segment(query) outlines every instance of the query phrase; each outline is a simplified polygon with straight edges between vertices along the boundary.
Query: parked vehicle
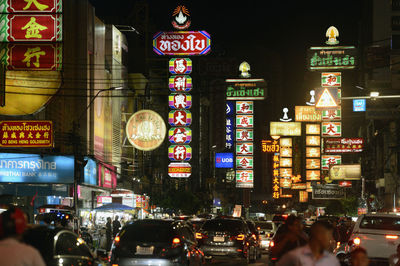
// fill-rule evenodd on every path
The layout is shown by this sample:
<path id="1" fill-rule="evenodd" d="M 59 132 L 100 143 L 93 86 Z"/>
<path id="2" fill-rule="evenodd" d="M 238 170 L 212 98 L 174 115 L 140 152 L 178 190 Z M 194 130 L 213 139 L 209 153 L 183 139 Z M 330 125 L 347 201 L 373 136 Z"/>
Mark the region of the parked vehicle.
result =
<path id="1" fill-rule="evenodd" d="M 38 226 L 27 230 L 24 234 L 23 239 L 24 242 L 36 248 L 42 256 L 46 264 L 50 266 L 75 265 L 105 265 L 101 261 L 96 259 L 94 255 L 90 250 L 86 243 L 73 232 L 62 228 L 49 227 L 45 226 Z"/>
<path id="2" fill-rule="evenodd" d="M 270 243 L 274 236 L 276 232 L 278 226 L 274 223 L 271 221 L 258 221 L 254 223 L 256 227 L 259 232 L 260 236 L 261 244 L 261 250 L 266 251 L 268 251 L 270 247 Z"/>
<path id="3" fill-rule="evenodd" d="M 111 264 L 124 265 L 200 265 L 204 263 L 204 257 L 202 252 L 197 247 L 197 242 L 191 227 L 185 221 L 175 220 L 153 220 L 147 219 L 145 220 L 138 220 L 124 226 L 120 232 L 116 237 L 112 246 L 110 260 Z"/>
<path id="4" fill-rule="evenodd" d="M 223 258 L 237 258 L 243 260 L 247 263 L 251 261 L 255 261 L 257 258 L 256 248 L 252 243 L 252 235 L 245 221 L 239 218 L 229 217 L 216 217 L 218 218 L 206 221 L 198 233 L 196 233 L 196 238 L 198 239 L 200 248 L 204 253 L 207 260 Z"/>

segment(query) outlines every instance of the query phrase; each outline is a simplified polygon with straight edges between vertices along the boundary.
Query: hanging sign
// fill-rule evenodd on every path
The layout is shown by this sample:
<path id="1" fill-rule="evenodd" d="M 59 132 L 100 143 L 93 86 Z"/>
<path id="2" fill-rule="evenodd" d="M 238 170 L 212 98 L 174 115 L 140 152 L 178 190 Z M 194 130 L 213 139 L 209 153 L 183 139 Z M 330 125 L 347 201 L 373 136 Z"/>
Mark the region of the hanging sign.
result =
<path id="1" fill-rule="evenodd" d="M 192 79 L 190 76 L 186 75 L 174 75 L 176 76 L 171 76 L 169 79 L 169 89 L 174 92 L 189 92 L 192 88 Z"/>
<path id="2" fill-rule="evenodd" d="M 289 188 L 290 190 L 292 183 L 290 178 L 280 178 L 280 187 L 283 188 Z"/>
<path id="3" fill-rule="evenodd" d="M 301 136 L 301 122 L 270 122 L 270 135 L 273 136 Z"/>
<path id="4" fill-rule="evenodd" d="M 320 146 L 321 144 L 321 137 L 319 136 L 306 136 L 306 145 L 309 146 Z"/>
<path id="5" fill-rule="evenodd" d="M 292 148 L 288 147 L 280 147 L 280 153 L 281 157 L 292 157 Z"/>
<path id="6" fill-rule="evenodd" d="M 336 165 L 330 166 L 329 175 L 330 178 L 334 180 L 359 180 L 361 177 L 361 165 L 359 164 L 343 164 L 339 165 Z"/>
<path id="7" fill-rule="evenodd" d="M 192 132 L 190 128 L 184 127 L 180 127 L 182 128 L 170 128 L 168 132 L 169 140 L 171 143 L 176 144 L 187 144 L 191 142 L 192 138 Z"/>
<path id="8" fill-rule="evenodd" d="M 168 121 L 171 126 L 179 127 L 183 126 L 183 127 L 191 125 L 192 119 L 191 113 L 190 111 L 182 110 L 175 110 L 169 112 Z"/>
<path id="9" fill-rule="evenodd" d="M 353 46 L 327 46 L 323 47 L 312 47 L 308 50 L 307 54 L 307 58 L 308 64 L 310 70 L 326 70 L 349 69 L 354 69 L 356 66 L 356 61 L 357 49 Z"/>
<path id="10" fill-rule="evenodd" d="M 280 157 L 279 159 L 280 155 L 279 153 L 274 153 L 273 159 L 273 163 L 272 167 L 273 171 L 272 175 L 273 179 L 272 184 L 272 195 L 273 199 L 279 199 L 280 197 L 280 182 L 279 177 Z"/>
<path id="11" fill-rule="evenodd" d="M 341 108 L 335 108 L 337 109 L 322 110 L 322 119 L 323 121 L 328 120 L 333 120 L 333 121 L 337 120 L 341 120 Z"/>
<path id="12" fill-rule="evenodd" d="M 318 109 L 328 109 L 337 108 L 338 106 L 338 89 L 336 88 L 320 88 L 316 90 L 316 102 L 315 107 Z"/>
<path id="13" fill-rule="evenodd" d="M 306 180 L 309 181 L 319 181 L 320 179 L 320 170 L 306 170 Z"/>
<path id="14" fill-rule="evenodd" d="M 10 121 L 0 121 L 0 147 L 26 147 L 41 148 L 52 147 L 54 146 L 53 137 L 53 125 L 52 121 L 26 120 L 15 121 L 14 119 Z"/>
<path id="15" fill-rule="evenodd" d="M 168 175 L 173 178 L 187 178 L 191 176 L 191 171 L 192 169 L 190 164 L 189 163 L 181 162 L 179 163 L 170 163 L 168 166 Z"/>
<path id="16" fill-rule="evenodd" d="M 176 93 L 174 93 L 169 95 L 169 107 L 172 109 L 190 109 L 192 105 L 192 96 L 188 94 Z"/>
<path id="17" fill-rule="evenodd" d="M 254 134 L 253 129 L 236 129 L 236 141 L 240 142 L 247 141 L 253 141 L 254 139 Z"/>
<path id="18" fill-rule="evenodd" d="M 266 95 L 266 91 L 267 85 L 264 79 L 226 79 L 227 87 L 226 96 L 227 100 L 264 100 Z"/>
<path id="19" fill-rule="evenodd" d="M 313 170 L 322 168 L 321 167 L 321 161 L 318 157 L 318 159 L 313 159 L 307 158 L 306 161 L 306 169 Z"/>
<path id="20" fill-rule="evenodd" d="M 277 140 L 262 140 L 262 152 L 271 153 L 281 152 L 280 151 L 280 146 Z"/>
<path id="21" fill-rule="evenodd" d="M 280 177 L 285 178 L 291 178 L 292 174 L 292 168 L 282 168 L 281 166 L 280 171 Z"/>
<path id="22" fill-rule="evenodd" d="M 363 150 L 364 142 L 363 138 L 329 138 L 324 140 L 324 149 L 325 153 L 351 153 L 362 152 Z"/>
<path id="23" fill-rule="evenodd" d="M 316 109 L 314 106 L 295 106 L 295 121 L 300 122 L 319 122 L 322 120 L 321 111 L 317 110 Z"/>
<path id="24" fill-rule="evenodd" d="M 254 105 L 252 101 L 236 101 L 236 113 L 239 114 L 253 114 L 254 110 Z"/>
<path id="25" fill-rule="evenodd" d="M 306 124 L 306 135 L 320 135 L 320 124 Z"/>
<path id="26" fill-rule="evenodd" d="M 239 169 L 253 169 L 254 164 L 252 156 L 237 156 L 236 159 L 236 168 Z"/>
<path id="27" fill-rule="evenodd" d="M 306 147 L 306 157 L 309 158 L 319 158 L 321 154 L 320 148 L 318 147 Z"/>
<path id="28" fill-rule="evenodd" d="M 187 58 L 173 58 L 169 60 L 169 70 L 171 74 L 190 74 L 192 71 L 192 63 L 191 59 Z"/>
<path id="29" fill-rule="evenodd" d="M 211 44 L 211 38 L 209 34 L 205 31 L 176 31 L 172 32 L 159 32 L 153 36 L 153 51 L 158 55 L 204 55 L 210 52 Z"/>
<path id="30" fill-rule="evenodd" d="M 341 122 L 322 122 L 322 136 L 325 137 L 340 137 L 342 133 L 342 129 Z"/>
<path id="31" fill-rule="evenodd" d="M 28 0 L 24 1 L 18 0 L 0 0 L 0 13 L 62 13 L 62 0 Z"/>
<path id="32" fill-rule="evenodd" d="M 188 145 L 170 145 L 168 149 L 169 155 L 169 159 L 172 161 L 189 161 L 192 157 L 192 150 L 190 146 Z"/>
<path id="33" fill-rule="evenodd" d="M 321 73 L 321 86 L 324 87 L 340 87 L 342 86 L 341 79 L 341 73 L 339 72 L 331 72 L 329 73 Z"/>
<path id="34" fill-rule="evenodd" d="M 281 138 L 279 139 L 280 143 L 280 146 L 283 147 L 292 147 L 292 138 Z"/>
<path id="35" fill-rule="evenodd" d="M 62 41 L 62 15 L 56 14 L 38 14 L 34 15 L 2 14 L 0 17 L 0 21 L 1 25 L 4 25 L 0 37 L 0 42 L 51 42 Z"/>
<path id="36" fill-rule="evenodd" d="M 239 188 L 253 188 L 253 182 L 254 174 L 253 170 L 237 170 L 236 173 L 236 187 Z"/>
<path id="37" fill-rule="evenodd" d="M 342 164 L 342 162 L 341 155 L 322 155 L 321 158 L 321 169 L 324 170 L 329 170 L 331 164 L 332 165 L 338 165 Z"/>
<path id="38" fill-rule="evenodd" d="M 236 118 L 236 127 L 239 128 L 253 128 L 254 126 L 254 116 L 252 115 L 237 115 Z"/>
<path id="39" fill-rule="evenodd" d="M 288 167 L 288 168 L 292 167 L 292 158 L 280 158 L 280 166 L 283 167 Z"/>
<path id="40" fill-rule="evenodd" d="M 239 155 L 253 155 L 253 149 L 254 147 L 252 142 L 246 142 L 244 143 L 240 143 L 236 144 L 236 154 Z"/>

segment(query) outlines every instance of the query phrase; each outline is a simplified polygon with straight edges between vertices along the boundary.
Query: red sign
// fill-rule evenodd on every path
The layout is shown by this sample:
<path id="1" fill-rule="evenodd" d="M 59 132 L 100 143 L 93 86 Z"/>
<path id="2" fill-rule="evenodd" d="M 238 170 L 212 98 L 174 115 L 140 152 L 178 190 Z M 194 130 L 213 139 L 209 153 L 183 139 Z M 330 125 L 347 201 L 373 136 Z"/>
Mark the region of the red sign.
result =
<path id="1" fill-rule="evenodd" d="M 58 13 L 62 12 L 62 0 L 6 0 L 7 2 L 7 13 Z M 6 1 L 1 1 L 4 2 Z"/>
<path id="2" fill-rule="evenodd" d="M 34 147 L 38 148 L 47 147 L 53 147 L 53 126 L 52 121 L 22 121 L 1 121 L 0 124 L 0 147 Z"/>
<path id="3" fill-rule="evenodd" d="M 324 144 L 324 149 L 325 153 L 351 153 L 362 152 L 363 150 L 364 143 L 363 138 L 326 138 Z"/>
<path id="4" fill-rule="evenodd" d="M 55 44 L 44 44 L 40 43 L 36 44 L 21 44 L 9 43 L 7 45 L 7 69 L 12 70 L 33 70 L 31 69 L 40 70 L 60 70 L 62 62 L 62 45 L 54 43 Z"/>
<path id="5" fill-rule="evenodd" d="M 7 15 L 8 21 L 8 31 L 7 41 L 13 42 L 17 41 L 26 42 L 45 42 L 62 41 L 62 16 L 57 14 L 45 15 L 44 14 L 38 15 L 19 15 L 11 14 Z"/>
<path id="6" fill-rule="evenodd" d="M 190 177 L 191 173 L 191 165 L 188 163 L 170 163 L 168 167 L 168 174 L 170 177 L 177 178 L 186 178 Z"/>
<path id="7" fill-rule="evenodd" d="M 116 171 L 116 167 L 106 164 L 99 164 L 98 167 L 98 178 L 99 178 L 98 182 L 99 186 L 105 187 L 108 188 L 116 188 L 117 184 L 117 178 Z"/>
<path id="8" fill-rule="evenodd" d="M 352 187 L 352 182 L 350 181 L 339 181 L 339 186 L 342 187 Z"/>
<path id="9" fill-rule="evenodd" d="M 176 31 L 174 32 L 158 32 L 153 38 L 153 50 L 156 54 L 161 55 L 204 55 L 210 52 L 211 45 L 211 41 L 210 36 L 207 32 L 203 31 Z"/>

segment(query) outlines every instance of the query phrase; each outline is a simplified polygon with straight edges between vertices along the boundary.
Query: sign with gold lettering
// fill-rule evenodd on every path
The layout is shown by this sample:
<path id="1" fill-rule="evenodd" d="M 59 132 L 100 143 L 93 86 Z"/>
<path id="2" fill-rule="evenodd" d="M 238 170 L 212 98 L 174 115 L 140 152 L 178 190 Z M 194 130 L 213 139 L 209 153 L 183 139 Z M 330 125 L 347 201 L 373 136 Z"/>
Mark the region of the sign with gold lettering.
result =
<path id="1" fill-rule="evenodd" d="M 263 152 L 272 153 L 280 152 L 280 146 L 277 140 L 262 140 L 262 150 Z"/>
<path id="2" fill-rule="evenodd" d="M 322 116 L 321 111 L 317 110 L 316 109 L 314 106 L 295 106 L 295 120 L 298 122 L 318 122 L 322 121 Z"/>
<path id="3" fill-rule="evenodd" d="M 309 135 L 320 135 L 320 125 L 318 124 L 306 124 L 306 134 Z"/>
<path id="4" fill-rule="evenodd" d="M 62 0 L 0 0 L 0 13 L 62 13 Z"/>
<path id="5" fill-rule="evenodd" d="M 301 122 L 270 122 L 270 135 L 273 136 L 301 136 Z"/>
<path id="6" fill-rule="evenodd" d="M 38 148 L 49 147 L 53 147 L 53 126 L 52 121 L 26 121 L 23 120 L 19 121 L 0 121 L 0 147 L 33 147 Z"/>

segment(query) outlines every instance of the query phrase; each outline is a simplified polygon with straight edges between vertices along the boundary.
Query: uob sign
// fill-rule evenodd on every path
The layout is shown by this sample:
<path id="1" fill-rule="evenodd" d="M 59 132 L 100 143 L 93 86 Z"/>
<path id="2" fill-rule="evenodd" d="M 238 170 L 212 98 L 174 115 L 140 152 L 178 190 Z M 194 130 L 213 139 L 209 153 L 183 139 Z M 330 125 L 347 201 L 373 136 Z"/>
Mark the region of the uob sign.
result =
<path id="1" fill-rule="evenodd" d="M 218 168 L 233 168 L 234 165 L 233 164 L 234 160 L 233 153 L 216 153 L 215 156 L 215 167 Z"/>

